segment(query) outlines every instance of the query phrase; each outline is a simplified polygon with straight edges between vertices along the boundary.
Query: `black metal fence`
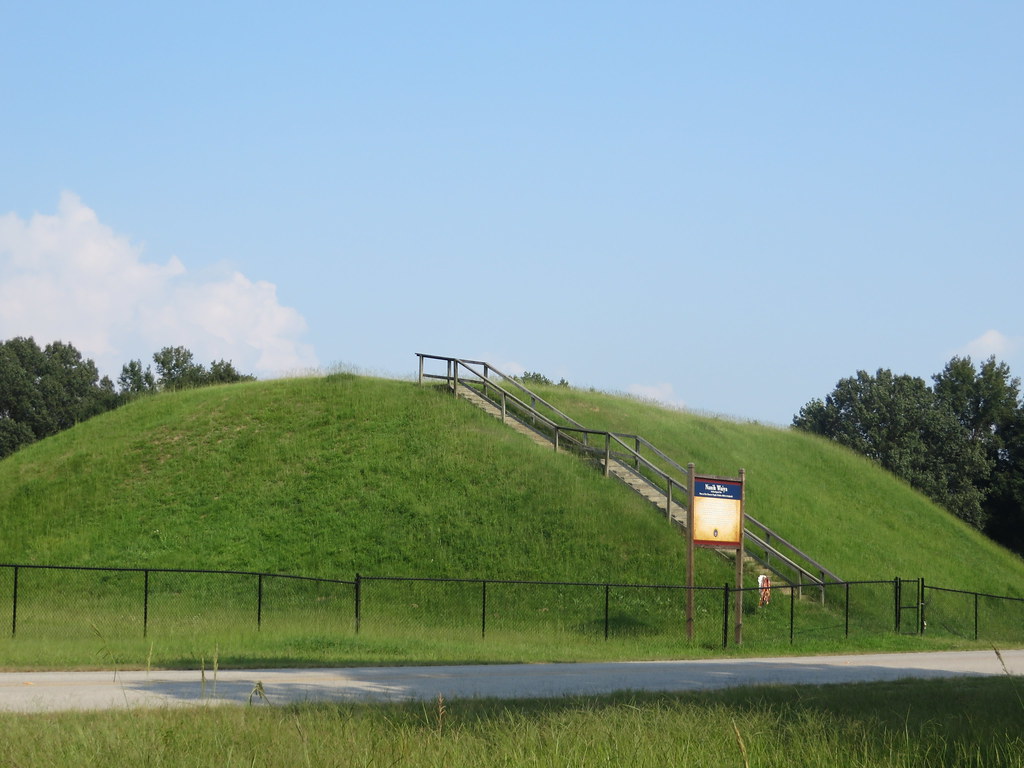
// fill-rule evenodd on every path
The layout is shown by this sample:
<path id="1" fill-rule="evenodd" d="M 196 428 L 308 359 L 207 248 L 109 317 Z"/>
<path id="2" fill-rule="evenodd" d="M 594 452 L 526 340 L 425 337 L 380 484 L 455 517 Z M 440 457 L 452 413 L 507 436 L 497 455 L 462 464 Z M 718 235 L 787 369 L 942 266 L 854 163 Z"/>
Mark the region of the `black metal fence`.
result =
<path id="1" fill-rule="evenodd" d="M 598 639 L 654 637 L 688 639 L 685 586 L 489 579 L 356 576 L 349 580 L 242 571 L 118 568 L 0 564 L 0 606 L 7 605 L 6 618 L 0 618 L 0 632 L 13 638 L 138 637 L 237 632 L 283 631 L 321 636 L 364 635 L 384 638 L 435 632 L 466 639 L 521 635 Z M 743 642 L 757 644 L 882 633 L 923 634 L 1014 643 L 1024 641 L 1024 599 L 926 585 L 923 579 L 899 579 L 827 583 L 823 590 L 778 585 L 767 595 L 757 588 L 695 587 L 693 641 L 708 646 L 737 641 L 735 600 L 741 600 Z"/>

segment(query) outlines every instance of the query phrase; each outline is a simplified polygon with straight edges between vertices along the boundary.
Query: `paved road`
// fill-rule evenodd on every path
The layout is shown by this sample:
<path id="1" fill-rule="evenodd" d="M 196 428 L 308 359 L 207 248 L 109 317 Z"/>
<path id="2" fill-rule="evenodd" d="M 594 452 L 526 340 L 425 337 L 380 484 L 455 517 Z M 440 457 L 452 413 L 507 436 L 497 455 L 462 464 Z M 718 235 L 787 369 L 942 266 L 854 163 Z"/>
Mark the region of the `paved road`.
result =
<path id="1" fill-rule="evenodd" d="M 219 670 L 216 675 L 197 671 L 51 672 L 0 673 L 0 710 L 26 712 L 137 707 L 223 704 L 268 703 L 279 704 L 295 701 L 404 701 L 478 697 L 519 698 L 601 694 L 624 690 L 679 691 L 768 684 L 818 684 L 883 681 L 901 679 L 1005 674 L 1002 664 L 992 651 L 685 661 L 413 667 L 380 667 L 331 669 Z M 1013 675 L 1024 675 L 1024 650 L 1002 651 L 1003 662 Z M 257 684 L 261 684 L 265 699 L 253 694 Z"/>

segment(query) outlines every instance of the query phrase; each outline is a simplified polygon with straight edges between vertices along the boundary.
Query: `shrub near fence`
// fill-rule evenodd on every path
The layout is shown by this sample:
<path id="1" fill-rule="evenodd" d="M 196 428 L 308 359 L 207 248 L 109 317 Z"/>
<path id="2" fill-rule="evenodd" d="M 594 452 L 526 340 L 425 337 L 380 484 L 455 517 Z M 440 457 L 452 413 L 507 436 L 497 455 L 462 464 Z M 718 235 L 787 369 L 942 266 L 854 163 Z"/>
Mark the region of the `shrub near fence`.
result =
<path id="1" fill-rule="evenodd" d="M 6 605 L 0 629 L 11 638 L 152 637 L 196 636 L 232 632 L 284 631 L 322 637 L 361 635 L 383 638 L 439 633 L 464 640 L 535 635 L 566 640 L 669 638 L 687 639 L 685 586 L 362 576 L 349 580 L 237 571 L 99 568 L 0 564 L 0 606 Z M 1024 600 L 924 585 L 923 580 L 897 580 L 830 583 L 821 588 L 775 586 L 769 606 L 762 606 L 758 589 L 742 589 L 745 643 L 754 645 L 823 638 L 829 640 L 894 632 L 1020 643 L 1024 637 Z M 694 642 L 707 648 L 734 642 L 734 588 L 695 587 Z"/>

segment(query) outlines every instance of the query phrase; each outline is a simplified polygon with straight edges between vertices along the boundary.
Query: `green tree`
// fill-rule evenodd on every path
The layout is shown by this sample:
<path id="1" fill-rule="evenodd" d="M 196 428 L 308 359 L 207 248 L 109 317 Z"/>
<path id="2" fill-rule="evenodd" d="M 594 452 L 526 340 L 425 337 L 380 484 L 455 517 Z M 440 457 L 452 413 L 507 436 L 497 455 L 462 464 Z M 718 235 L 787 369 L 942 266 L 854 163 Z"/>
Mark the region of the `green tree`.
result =
<path id="1" fill-rule="evenodd" d="M 552 385 L 553 381 L 551 379 L 539 372 L 524 371 L 520 376 L 516 377 L 520 382 L 526 385 Z"/>
<path id="2" fill-rule="evenodd" d="M 31 430 L 27 425 L 10 418 L 0 415 L 0 458 L 9 455 L 22 446 L 34 441 L 35 437 Z"/>
<path id="3" fill-rule="evenodd" d="M 921 378 L 894 374 L 888 369 L 879 369 L 874 376 L 860 370 L 855 377 L 842 379 L 825 400 L 815 399 L 804 406 L 793 421 L 795 427 L 830 438 L 872 459 L 977 528 L 983 525 L 982 493 L 978 486 L 990 469 L 982 449 L 973 441 L 950 407 L 936 396 Z"/>
<path id="4" fill-rule="evenodd" d="M 212 361 L 209 371 L 202 365 L 194 362 L 194 355 L 190 350 L 182 346 L 163 348 L 153 356 L 157 372 L 156 388 L 160 390 L 170 390 L 255 380 L 254 376 L 240 373 L 230 361 L 220 360 Z M 142 391 L 149 391 L 151 378 L 147 378 L 148 370 L 141 372 L 141 363 L 132 362 L 123 371 L 122 375 L 127 377 L 128 382 Z"/>
<path id="5" fill-rule="evenodd" d="M 116 406 L 117 396 L 110 378 L 100 379 L 94 362 L 83 357 L 73 345 L 57 340 L 41 350 L 32 337 L 16 337 L 0 344 L 0 456 L 8 455 L 22 445 L 50 435 Z"/>
<path id="6" fill-rule="evenodd" d="M 149 365 L 143 369 L 141 360 L 132 360 L 123 365 L 118 381 L 119 392 L 123 399 L 129 399 L 144 394 L 156 392 L 157 387 L 156 380 Z"/>
<path id="7" fill-rule="evenodd" d="M 52 428 L 49 415 L 45 410 L 43 396 L 38 385 L 44 375 L 45 361 L 42 351 L 31 337 L 16 337 L 3 342 L 0 346 L 0 419 L 6 455 L 22 444 L 32 441 Z"/>
<path id="8" fill-rule="evenodd" d="M 241 374 L 228 360 L 213 361 L 210 372 L 194 362 L 192 352 L 184 347 L 165 347 L 153 355 L 159 376 L 157 380 L 149 366 L 143 367 L 141 361 L 133 360 L 122 367 L 117 390 L 109 377 L 100 378 L 95 363 L 85 357 L 71 344 L 60 341 L 51 342 L 42 350 L 32 337 L 16 337 L 0 343 L 0 458 L 9 455 L 23 445 L 53 434 L 100 413 L 112 409 L 122 402 L 144 393 L 250 380 L 255 377 Z"/>
<path id="9" fill-rule="evenodd" d="M 1005 363 L 997 362 L 994 355 L 987 359 L 977 370 L 969 357 L 953 357 L 942 372 L 933 376 L 934 390 L 941 401 L 947 404 L 967 431 L 972 441 L 984 446 L 987 455 L 994 460 L 1004 443 L 1003 432 L 1019 407 L 1020 379 L 1011 376 L 1009 368 Z"/>
<path id="10" fill-rule="evenodd" d="M 210 384 L 218 384 L 235 383 L 245 381 L 251 381 L 256 380 L 254 376 L 246 374 L 242 374 L 234 367 L 233 363 L 224 359 L 211 362 L 210 370 L 207 378 Z"/>
<path id="11" fill-rule="evenodd" d="M 96 365 L 91 359 L 84 358 L 74 346 L 58 340 L 47 345 L 44 351 L 44 373 L 38 385 L 43 394 L 44 406 L 49 413 L 54 432 L 69 428 L 75 424 L 112 408 L 116 403 L 116 398 L 113 394 L 113 385 L 107 379 L 101 384 Z"/>
<path id="12" fill-rule="evenodd" d="M 158 385 L 161 390 L 172 390 L 202 386 L 208 383 L 208 374 L 203 366 L 194 362 L 192 352 L 183 346 L 165 347 L 153 355 L 158 378 Z"/>
<path id="13" fill-rule="evenodd" d="M 986 517 L 986 534 L 1019 552 L 1024 552 L 1024 516 L 1021 511 L 1024 501 L 1024 412 L 1020 399 L 1020 379 L 1013 377 L 1008 366 L 991 356 L 976 369 L 970 357 L 954 357 L 941 372 L 933 377 L 936 395 L 948 405 L 967 432 L 971 441 L 984 453 L 990 471 L 976 483 L 983 496 L 982 504 Z"/>
<path id="14" fill-rule="evenodd" d="M 522 374 L 514 378 L 526 385 L 541 385 L 550 386 L 555 383 L 547 376 L 539 372 L 534 372 L 526 371 Z M 569 383 L 564 377 L 558 381 L 557 386 L 562 387 L 570 387 Z"/>
<path id="15" fill-rule="evenodd" d="M 1024 406 L 1003 423 L 1000 434 L 1002 445 L 985 501 L 985 508 L 989 515 L 986 533 L 997 541 L 1019 553 L 1024 555 Z"/>

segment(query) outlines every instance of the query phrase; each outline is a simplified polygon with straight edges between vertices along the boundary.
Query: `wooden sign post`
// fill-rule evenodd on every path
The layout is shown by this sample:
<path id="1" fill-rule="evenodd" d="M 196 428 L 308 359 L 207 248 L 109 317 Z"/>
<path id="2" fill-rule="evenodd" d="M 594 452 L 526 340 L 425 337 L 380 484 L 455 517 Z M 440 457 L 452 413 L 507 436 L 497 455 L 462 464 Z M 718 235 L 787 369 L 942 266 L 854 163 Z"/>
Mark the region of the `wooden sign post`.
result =
<path id="1" fill-rule="evenodd" d="M 740 469 L 738 478 L 696 475 L 694 463 L 688 465 L 689 475 L 689 503 L 687 513 L 687 605 L 686 622 L 688 639 L 692 640 L 694 636 L 694 597 L 695 593 L 694 552 L 697 547 L 735 550 L 735 577 L 734 634 L 736 644 L 742 643 L 743 603 L 743 567 L 744 551 L 743 528 L 745 509 L 745 469 Z"/>

